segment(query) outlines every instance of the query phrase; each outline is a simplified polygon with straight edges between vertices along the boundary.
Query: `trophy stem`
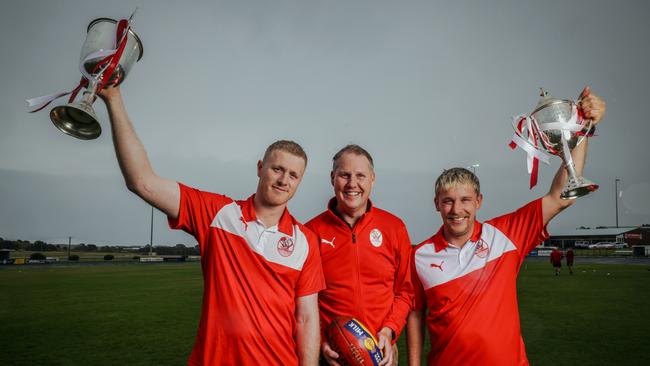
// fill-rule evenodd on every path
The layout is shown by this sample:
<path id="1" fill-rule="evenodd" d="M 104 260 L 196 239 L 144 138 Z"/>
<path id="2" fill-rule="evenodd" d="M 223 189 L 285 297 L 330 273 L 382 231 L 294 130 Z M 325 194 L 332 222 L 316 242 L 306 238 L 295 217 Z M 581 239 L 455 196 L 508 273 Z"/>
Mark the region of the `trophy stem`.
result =
<path id="1" fill-rule="evenodd" d="M 89 140 L 97 138 L 101 133 L 101 127 L 92 105 L 96 97 L 96 92 L 99 84 L 97 80 L 93 78 L 89 80 L 89 84 L 80 102 L 60 106 L 53 108 L 50 113 L 50 117 L 55 126 L 64 133 L 77 138 L 85 140 Z"/>
<path id="2" fill-rule="evenodd" d="M 568 173 L 568 180 L 567 185 L 559 197 L 566 200 L 578 198 L 588 194 L 598 189 L 598 185 L 588 180 L 577 174 L 568 144 L 567 140 L 563 136 L 561 139 L 563 147 L 561 156 Z"/>
<path id="3" fill-rule="evenodd" d="M 575 165 L 572 158 L 571 151 L 568 144 L 567 140 L 562 136 L 561 140 L 562 144 L 562 151 L 563 155 L 562 157 L 565 163 L 566 169 L 568 170 L 569 178 L 575 180 L 578 176 L 578 175 L 575 169 Z"/>

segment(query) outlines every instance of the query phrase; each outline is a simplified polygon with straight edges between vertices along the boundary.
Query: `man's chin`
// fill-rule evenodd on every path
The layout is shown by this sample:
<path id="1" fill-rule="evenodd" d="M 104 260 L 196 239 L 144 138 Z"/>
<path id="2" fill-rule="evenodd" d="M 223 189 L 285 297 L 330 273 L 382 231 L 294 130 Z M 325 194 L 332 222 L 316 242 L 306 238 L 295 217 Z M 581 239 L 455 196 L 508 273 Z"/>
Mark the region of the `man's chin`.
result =
<path id="1" fill-rule="evenodd" d="M 269 206 L 277 206 L 286 205 L 290 199 L 292 197 L 287 194 L 272 194 L 265 197 L 264 198 L 265 204 Z"/>
<path id="2" fill-rule="evenodd" d="M 445 228 L 446 232 L 450 235 L 454 237 L 461 237 L 467 235 L 468 231 L 470 230 L 466 227 L 460 228 L 449 225 L 448 224 Z"/>

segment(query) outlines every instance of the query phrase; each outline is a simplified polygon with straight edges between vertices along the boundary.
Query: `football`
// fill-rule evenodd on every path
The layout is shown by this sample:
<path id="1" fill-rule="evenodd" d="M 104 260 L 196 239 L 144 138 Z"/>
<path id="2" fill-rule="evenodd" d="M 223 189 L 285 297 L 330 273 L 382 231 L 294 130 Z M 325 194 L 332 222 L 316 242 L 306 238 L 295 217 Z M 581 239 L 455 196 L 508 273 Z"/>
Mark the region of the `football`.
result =
<path id="1" fill-rule="evenodd" d="M 359 321 L 351 317 L 337 317 L 331 323 L 327 329 L 326 334 L 328 342 L 331 348 L 339 354 L 338 363 L 345 366 L 351 366 L 370 365 L 377 366 L 382 359 L 382 354 L 377 345 L 377 342 L 373 334 Z"/>

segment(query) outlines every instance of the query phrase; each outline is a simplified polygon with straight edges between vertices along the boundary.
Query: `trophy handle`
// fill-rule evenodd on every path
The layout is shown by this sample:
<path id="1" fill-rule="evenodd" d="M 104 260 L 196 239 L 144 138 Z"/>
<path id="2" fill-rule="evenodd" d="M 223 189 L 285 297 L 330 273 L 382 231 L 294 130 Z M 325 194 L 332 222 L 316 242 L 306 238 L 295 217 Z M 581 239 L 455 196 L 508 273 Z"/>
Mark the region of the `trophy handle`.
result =
<path id="1" fill-rule="evenodd" d="M 521 140 L 525 141 L 527 145 L 528 145 L 533 149 L 538 150 L 538 147 L 534 145 L 534 143 L 529 139 L 524 137 L 521 131 L 520 132 L 517 125 L 522 118 L 531 119 L 531 125 L 536 123 L 532 118 L 532 117 L 521 115 L 513 119 L 512 123 L 512 127 L 515 134 L 521 138 Z"/>

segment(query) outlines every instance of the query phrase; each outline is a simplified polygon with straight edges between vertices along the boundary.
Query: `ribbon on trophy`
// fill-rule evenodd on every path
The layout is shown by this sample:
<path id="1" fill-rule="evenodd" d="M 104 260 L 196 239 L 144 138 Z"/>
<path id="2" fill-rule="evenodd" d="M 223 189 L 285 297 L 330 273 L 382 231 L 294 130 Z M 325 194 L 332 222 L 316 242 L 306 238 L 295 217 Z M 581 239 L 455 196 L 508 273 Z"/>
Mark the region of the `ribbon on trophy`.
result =
<path id="1" fill-rule="evenodd" d="M 97 81 L 97 90 L 101 90 L 108 82 L 115 68 L 118 64 L 127 43 L 128 33 L 131 26 L 131 22 L 135 12 L 134 12 L 129 19 L 122 19 L 118 22 L 116 27 L 115 48 L 108 50 L 99 50 L 88 55 L 79 63 L 79 68 L 83 76 L 76 87 L 71 91 L 55 93 L 43 96 L 27 99 L 28 106 L 31 107 L 39 106 L 35 109 L 28 112 L 30 113 L 38 112 L 55 100 L 64 96 L 69 95 L 68 103 L 72 103 L 75 99 L 81 89 L 88 86 L 91 79 Z M 87 72 L 84 66 L 88 61 L 101 59 L 93 69 L 91 73 Z"/>
<path id="2" fill-rule="evenodd" d="M 582 117 L 582 112 L 573 104 L 571 118 L 565 122 L 558 121 L 558 122 L 545 123 L 542 130 L 534 117 L 526 115 L 519 115 L 513 118 L 513 127 L 515 131 L 509 144 L 510 148 L 514 150 L 518 146 L 527 153 L 527 170 L 530 177 L 530 190 L 536 185 L 538 180 L 539 160 L 548 165 L 551 157 L 545 152 L 540 149 L 540 143 L 544 149 L 552 154 L 558 153 L 552 146 L 547 136 L 543 131 L 550 130 L 561 130 L 564 138 L 568 141 L 571 137 L 571 132 L 583 131 L 585 126 L 586 120 Z M 571 154 L 567 155 L 571 160 Z"/>

